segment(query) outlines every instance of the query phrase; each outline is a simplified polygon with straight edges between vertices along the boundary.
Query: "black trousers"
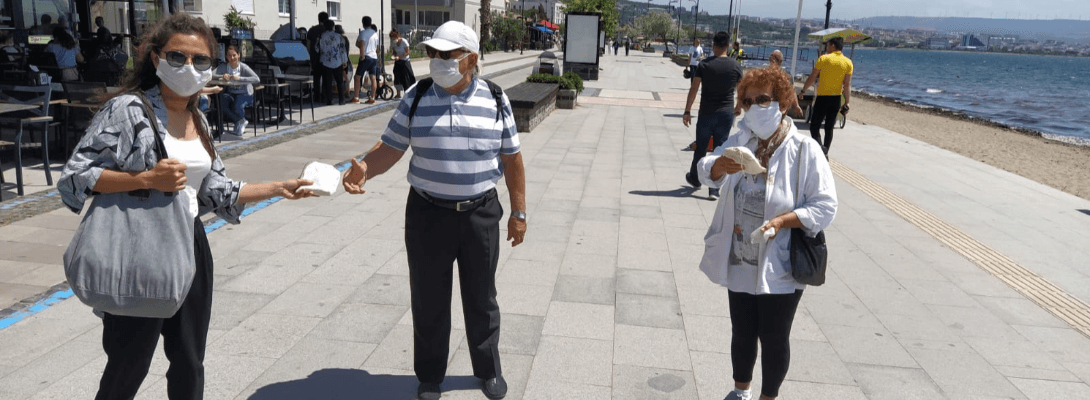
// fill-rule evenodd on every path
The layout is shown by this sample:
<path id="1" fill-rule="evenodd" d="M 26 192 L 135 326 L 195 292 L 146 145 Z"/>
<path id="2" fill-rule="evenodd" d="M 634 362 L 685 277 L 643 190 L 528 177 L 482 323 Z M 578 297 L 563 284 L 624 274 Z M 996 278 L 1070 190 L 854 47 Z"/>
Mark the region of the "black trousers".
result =
<path id="1" fill-rule="evenodd" d="M 323 88 L 325 104 L 330 105 L 333 103 L 334 96 L 333 95 L 335 89 L 338 93 L 337 96 L 338 104 L 343 105 L 345 100 L 345 85 L 343 73 L 345 69 L 341 68 L 329 68 L 324 66 L 322 67 L 323 73 Z"/>
<path id="2" fill-rule="evenodd" d="M 747 383 L 752 381 L 752 372 L 756 361 L 759 339 L 762 352 L 762 368 L 763 380 L 760 394 L 771 397 L 778 397 L 778 390 L 787 374 L 790 358 L 789 336 L 794 316 L 803 291 L 797 290 L 790 294 L 774 294 L 754 295 L 732 291 L 728 293 L 730 315 L 732 322 L 732 331 L 731 354 L 734 381 Z"/>
<path id="3" fill-rule="evenodd" d="M 814 108 L 811 118 L 810 127 L 810 132 L 815 141 L 823 145 L 825 152 L 827 153 L 832 144 L 834 127 L 841 105 L 841 96 L 838 95 L 834 96 L 817 96 L 816 100 L 813 106 Z M 825 136 L 824 142 L 821 138 L 820 129 L 824 126 Z"/>
<path id="4" fill-rule="evenodd" d="M 202 224 L 198 219 L 195 223 L 195 239 L 196 271 L 191 288 L 181 308 L 172 317 L 167 319 L 120 316 L 106 313 L 103 318 L 103 345 L 108 361 L 102 376 L 95 400 L 108 400 L 133 399 L 148 372 L 160 334 L 164 339 L 164 351 L 170 363 L 166 376 L 168 399 L 173 400 L 194 400 L 203 399 L 204 381 L 204 369 L 203 364 L 211 311 L 213 284 L 213 259 Z"/>
<path id="5" fill-rule="evenodd" d="M 504 212 L 494 191 L 476 209 L 460 212 L 432 204 L 411 188 L 406 205 L 405 238 L 410 277 L 411 301 L 414 330 L 414 368 L 420 383 L 441 383 L 445 377 L 448 359 L 451 325 L 451 305 L 453 274 L 453 263 L 457 261 L 467 340 L 474 376 L 481 379 L 490 379 L 501 374 L 499 351 L 500 313 L 496 297 L 495 277 L 499 255 L 499 222 Z"/>

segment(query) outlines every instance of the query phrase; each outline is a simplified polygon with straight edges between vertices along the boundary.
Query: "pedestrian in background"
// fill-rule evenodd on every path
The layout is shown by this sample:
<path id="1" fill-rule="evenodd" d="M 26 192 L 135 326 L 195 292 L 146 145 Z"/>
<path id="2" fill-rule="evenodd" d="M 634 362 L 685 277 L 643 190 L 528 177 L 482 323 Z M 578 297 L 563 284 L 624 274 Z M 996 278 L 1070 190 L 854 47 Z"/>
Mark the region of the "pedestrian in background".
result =
<path id="1" fill-rule="evenodd" d="M 713 143 L 713 148 L 717 148 L 726 141 L 734 122 L 734 104 L 735 88 L 743 74 L 741 66 L 733 59 L 725 56 L 728 50 L 729 36 L 725 31 L 719 31 L 713 38 L 713 57 L 703 60 L 692 73 L 692 82 L 689 90 L 682 122 L 687 128 L 691 122 L 691 112 L 698 90 L 702 91 L 700 109 L 696 127 L 696 138 L 693 157 L 689 170 L 684 178 L 695 190 L 701 187 L 697 172 L 697 164 L 707 154 L 709 140 Z M 709 199 L 717 199 L 719 195 L 718 187 L 709 187 Z"/>
<path id="2" fill-rule="evenodd" d="M 213 260 L 200 216 L 210 212 L 233 224 L 238 224 L 246 204 L 280 196 L 291 200 L 311 196 L 311 191 L 297 192 L 298 187 L 312 183 L 301 179 L 269 183 L 249 184 L 227 178 L 223 164 L 212 144 L 207 121 L 197 108 L 196 95 L 212 77 L 211 67 L 218 48 L 211 32 L 203 20 L 186 13 L 175 13 L 146 28 L 136 51 L 136 69 L 123 84 L 120 94 L 107 101 L 97 114 L 69 160 L 57 185 L 63 202 L 72 212 L 79 213 L 92 195 L 150 189 L 186 197 L 188 205 L 184 218 L 193 221 L 196 268 L 192 283 L 180 309 L 171 318 L 146 318 L 102 313 L 102 346 L 108 358 L 95 400 L 133 399 L 147 374 L 160 336 L 164 339 L 163 347 L 170 365 L 166 372 L 168 399 L 202 399 L 204 390 L 204 360 L 213 294 Z M 159 136 L 170 158 L 160 159 L 154 134 Z M 133 221 L 142 222 L 139 216 L 134 214 Z M 128 237 L 117 240 L 142 240 Z M 148 247 L 163 243 L 146 243 Z"/>
<path id="3" fill-rule="evenodd" d="M 323 84 L 324 100 L 326 105 L 333 105 L 333 91 L 337 91 L 338 105 L 345 105 L 345 93 L 339 89 L 344 85 L 344 69 L 348 62 L 347 50 L 344 45 L 344 37 L 335 31 L 335 23 L 329 19 L 325 24 L 326 30 L 320 37 L 317 44 L 320 60 L 324 69 Z"/>
<path id="4" fill-rule="evenodd" d="M 827 155 L 833 139 L 833 132 L 838 113 L 847 113 L 851 88 L 851 79 L 854 68 L 852 61 L 842 54 L 843 44 L 843 38 L 838 37 L 829 40 L 826 46 L 826 54 L 819 57 L 810 76 L 804 84 L 799 94 L 800 100 L 809 87 L 817 81 L 816 94 L 811 115 L 810 126 L 810 136 L 823 145 L 823 150 Z M 824 125 L 825 137 L 823 142 L 819 133 Z"/>
<path id="5" fill-rule="evenodd" d="M 363 16 L 362 21 L 364 29 L 360 30 L 357 40 L 355 44 L 359 50 L 361 58 L 357 66 L 356 73 L 354 79 L 354 93 L 353 98 L 348 102 L 353 103 L 360 103 L 359 94 L 361 89 L 361 85 L 366 84 L 365 90 L 368 97 L 367 104 L 371 104 L 375 103 L 374 96 L 377 89 L 374 77 L 377 76 L 379 69 L 378 43 L 380 38 L 376 29 L 372 29 L 372 20 L 370 16 Z M 369 75 L 370 79 L 364 79 L 365 74 Z"/>
<path id="6" fill-rule="evenodd" d="M 395 60 L 393 72 L 394 76 L 394 84 L 397 91 L 395 99 L 401 99 L 403 92 L 416 83 L 416 78 L 413 72 L 409 58 L 410 52 L 410 45 L 408 41 L 400 36 L 396 29 L 392 29 L 390 33 L 391 44 L 391 57 Z"/>
<path id="7" fill-rule="evenodd" d="M 305 37 L 307 41 L 307 46 L 310 57 L 310 61 L 312 69 L 313 87 L 315 98 L 320 99 L 324 98 L 323 87 L 323 78 L 325 75 L 324 67 L 320 61 L 320 57 L 316 48 L 316 46 L 321 36 L 325 31 L 325 23 L 330 20 L 327 12 L 320 12 L 318 15 L 318 24 L 313 26 L 306 32 Z"/>
<path id="8" fill-rule="evenodd" d="M 727 288 L 732 331 L 730 348 L 734 387 L 724 400 L 747 400 L 752 399 L 751 384 L 760 342 L 763 380 L 759 397 L 764 400 L 774 399 L 787 373 L 790 360 L 790 332 L 796 310 L 806 285 L 795 281 L 792 275 L 789 229 L 802 229 L 810 237 L 829 226 L 833 220 L 838 206 L 833 174 L 817 143 L 796 129 L 792 120 L 784 114 L 795 100 L 793 88 L 786 74 L 779 70 L 760 69 L 748 72 L 738 85 L 739 97 L 744 115 L 738 124 L 738 131 L 712 154 L 701 159 L 698 166 L 699 180 L 708 186 L 723 188 L 724 196 L 718 201 L 713 219 L 705 236 L 705 250 L 699 267 L 711 281 Z M 741 165 L 721 155 L 725 148 L 744 147 L 751 151 L 766 171 L 756 174 L 745 172 Z"/>
<path id="9" fill-rule="evenodd" d="M 366 181 L 389 170 L 411 147 L 413 152 L 408 175 L 409 189 L 405 218 L 405 237 L 409 271 L 414 335 L 414 368 L 419 382 L 418 399 L 439 399 L 449 357 L 453 264 L 457 261 L 468 348 L 474 376 L 482 380 L 482 390 L 489 399 L 501 399 L 508 393 L 499 358 L 500 315 L 495 280 L 499 256 L 499 226 L 503 213 L 495 186 L 502 176 L 506 180 L 512 212 L 507 224 L 508 238 L 515 247 L 523 241 L 526 230 L 525 177 L 517 130 L 508 98 L 499 87 L 479 77 L 479 44 L 475 31 L 457 20 L 442 24 L 429 39 L 421 44 L 430 58 L 431 78 L 419 81 L 401 101 L 381 139 L 360 162 L 354 161 L 342 180 L 346 192 L 360 194 Z"/>

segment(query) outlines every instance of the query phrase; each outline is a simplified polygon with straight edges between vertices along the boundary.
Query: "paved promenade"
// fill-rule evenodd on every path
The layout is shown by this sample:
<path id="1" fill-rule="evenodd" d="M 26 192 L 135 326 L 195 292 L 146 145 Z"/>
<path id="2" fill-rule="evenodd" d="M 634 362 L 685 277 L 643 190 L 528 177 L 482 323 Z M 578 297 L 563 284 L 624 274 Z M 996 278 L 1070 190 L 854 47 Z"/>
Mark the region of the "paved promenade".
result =
<path id="1" fill-rule="evenodd" d="M 880 128 L 851 123 L 837 134 L 831 153 L 840 202 L 837 218 L 827 232 L 830 249 L 829 283 L 806 290 L 793 327 L 791 369 L 781 390 L 782 399 L 1090 399 L 1090 342 L 1083 319 L 1090 294 L 1090 202 Z M 686 84 L 677 68 L 657 53 L 603 58 L 602 80 L 589 82 L 576 110 L 557 110 L 522 141 L 527 173 L 529 228 L 524 245 L 503 248 L 497 280 L 502 314 L 501 353 L 511 399 L 722 399 L 732 385 L 727 291 L 709 282 L 697 268 L 714 203 L 683 185 L 691 153 L 680 151 L 694 136 L 680 121 Z M 414 393 L 407 267 L 402 235 L 408 162 L 404 159 L 388 173 L 369 182 L 364 195 L 277 202 L 209 235 L 216 261 L 215 294 L 207 360 L 206 399 L 412 399 Z M 104 365 L 99 320 L 72 297 L 0 330 L 0 399 L 67 399 L 92 397 Z M 227 160 L 229 176 L 254 181 L 293 178 L 307 161 L 340 162 L 366 151 L 377 139 L 391 114 L 387 112 Z M 60 258 L 78 218 L 63 209 L 0 228 L 0 252 L 20 251 L 25 260 L 0 261 L 0 274 L 58 275 Z M 452 346 L 444 399 L 484 399 L 470 367 L 456 286 Z M 167 362 L 160 351 L 137 399 L 165 399 Z M 523 80 L 525 71 L 494 79 L 505 88 Z M 759 361 L 754 386 L 760 388 Z"/>

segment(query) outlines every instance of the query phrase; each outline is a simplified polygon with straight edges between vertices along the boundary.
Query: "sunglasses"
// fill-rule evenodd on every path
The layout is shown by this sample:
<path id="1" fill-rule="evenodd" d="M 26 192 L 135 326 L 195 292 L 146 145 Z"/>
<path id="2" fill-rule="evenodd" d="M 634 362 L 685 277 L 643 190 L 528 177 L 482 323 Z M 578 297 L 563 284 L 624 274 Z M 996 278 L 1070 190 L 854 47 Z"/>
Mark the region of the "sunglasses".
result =
<path id="1" fill-rule="evenodd" d="M 773 99 L 770 95 L 765 94 L 761 94 L 754 97 L 742 99 L 741 103 L 745 107 L 749 107 L 755 104 L 760 106 L 765 107 L 769 106 Z"/>
<path id="2" fill-rule="evenodd" d="M 211 68 L 213 61 L 211 57 L 207 55 L 198 54 L 190 56 L 180 51 L 168 51 L 163 54 L 164 58 L 171 67 L 179 68 L 186 64 L 191 59 L 195 69 L 199 71 L 205 71 Z"/>
<path id="3" fill-rule="evenodd" d="M 437 57 L 443 60 L 450 60 L 454 51 L 465 51 L 461 49 L 452 50 L 448 51 L 440 51 L 430 47 L 426 45 L 425 49 L 426 53 L 429 58 L 435 58 Z"/>

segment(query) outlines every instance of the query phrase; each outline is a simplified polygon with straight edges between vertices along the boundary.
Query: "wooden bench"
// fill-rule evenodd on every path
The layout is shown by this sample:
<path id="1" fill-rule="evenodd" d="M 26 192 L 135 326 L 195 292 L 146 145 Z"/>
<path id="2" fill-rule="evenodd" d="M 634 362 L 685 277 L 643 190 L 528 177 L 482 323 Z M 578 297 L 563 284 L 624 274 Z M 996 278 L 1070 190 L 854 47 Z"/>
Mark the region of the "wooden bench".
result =
<path id="1" fill-rule="evenodd" d="M 556 98 L 559 88 L 559 84 L 523 82 L 505 90 L 510 102 L 515 119 L 518 132 L 530 132 L 556 108 Z"/>

